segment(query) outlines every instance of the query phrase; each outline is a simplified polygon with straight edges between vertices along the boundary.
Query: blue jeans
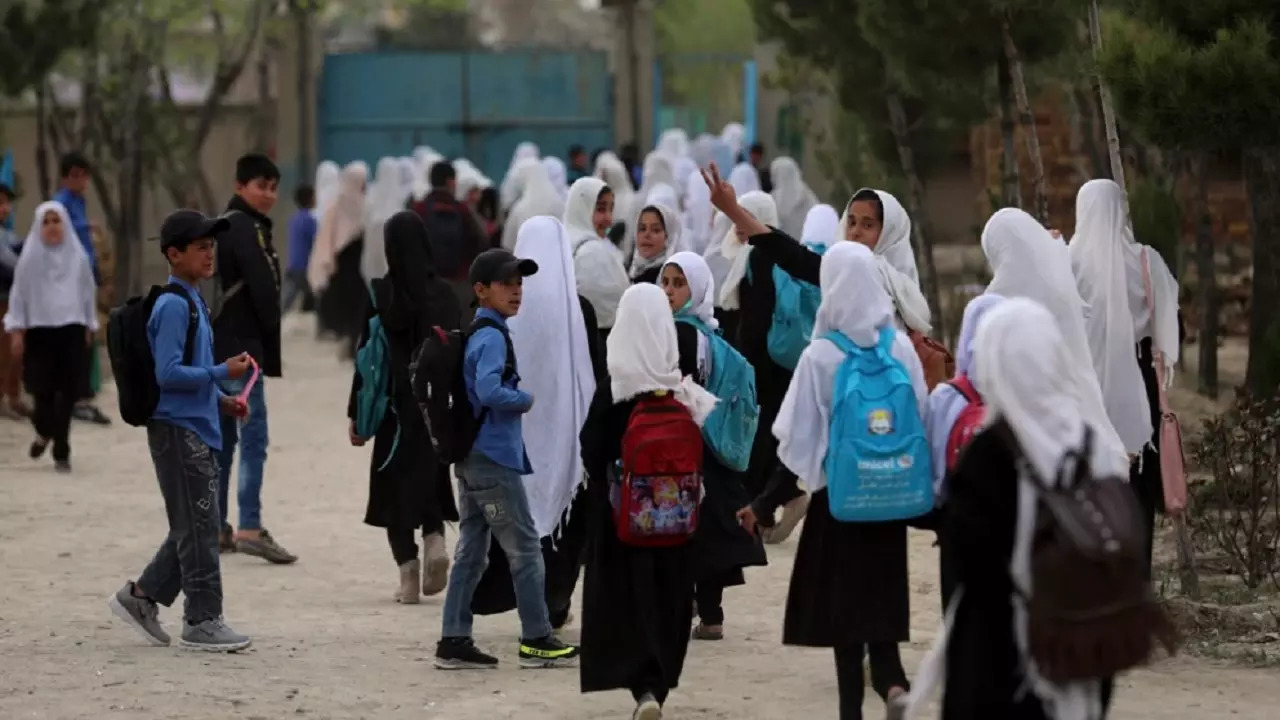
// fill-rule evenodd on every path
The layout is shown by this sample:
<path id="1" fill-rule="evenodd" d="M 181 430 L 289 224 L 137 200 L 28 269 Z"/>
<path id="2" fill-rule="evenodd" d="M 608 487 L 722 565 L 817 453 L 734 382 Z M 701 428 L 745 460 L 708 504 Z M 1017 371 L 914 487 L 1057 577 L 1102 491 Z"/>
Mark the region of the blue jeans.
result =
<path id="1" fill-rule="evenodd" d="M 240 449 L 237 502 L 239 514 L 239 530 L 258 530 L 262 529 L 261 514 L 261 490 L 268 446 L 268 420 L 265 393 L 265 377 L 260 377 L 248 396 L 249 416 L 241 421 L 223 414 L 221 421 L 223 446 L 218 456 L 219 472 L 219 502 L 222 526 L 227 524 L 231 470 L 234 464 L 237 443 Z M 230 381 L 223 387 L 224 392 L 231 394 L 239 393 L 247 381 L 247 377 Z"/>
<path id="2" fill-rule="evenodd" d="M 545 597 L 545 570 L 540 539 L 535 528 L 521 476 L 516 471 L 496 463 L 474 449 L 469 457 L 457 466 L 460 522 L 459 536 L 443 609 L 443 638 L 471 637 L 473 622 L 471 604 L 475 590 L 486 568 L 491 533 L 496 539 L 508 558 L 522 627 L 522 639 L 543 638 L 552 633 Z"/>

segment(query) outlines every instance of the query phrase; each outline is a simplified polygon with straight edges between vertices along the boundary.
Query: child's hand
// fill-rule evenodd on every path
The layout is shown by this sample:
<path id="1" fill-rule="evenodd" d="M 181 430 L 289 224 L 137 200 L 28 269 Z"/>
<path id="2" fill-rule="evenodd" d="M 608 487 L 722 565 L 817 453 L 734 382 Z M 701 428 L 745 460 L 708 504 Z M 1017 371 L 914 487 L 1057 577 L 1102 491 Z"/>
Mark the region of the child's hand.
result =
<path id="1" fill-rule="evenodd" d="M 354 447 L 361 447 L 365 445 L 368 439 L 360 437 L 357 433 L 354 419 L 349 424 L 349 442 Z"/>
<path id="2" fill-rule="evenodd" d="M 246 374 L 251 366 L 252 360 L 248 353 L 242 353 L 229 359 L 225 363 L 228 369 L 228 374 L 231 379 L 238 379 Z"/>
<path id="3" fill-rule="evenodd" d="M 220 411 L 225 415 L 241 419 L 247 418 L 249 414 L 249 408 L 247 404 L 239 398 L 235 396 L 222 396 L 219 400 Z"/>
<path id="4" fill-rule="evenodd" d="M 750 534 L 755 535 L 757 528 L 757 519 L 752 507 L 749 505 L 737 511 L 736 517 L 741 527 Z"/>
<path id="5" fill-rule="evenodd" d="M 727 215 L 730 211 L 738 206 L 736 191 L 730 183 L 722 179 L 716 166 L 713 162 L 708 169 L 699 171 L 701 175 L 711 192 L 710 200 L 714 207 Z"/>

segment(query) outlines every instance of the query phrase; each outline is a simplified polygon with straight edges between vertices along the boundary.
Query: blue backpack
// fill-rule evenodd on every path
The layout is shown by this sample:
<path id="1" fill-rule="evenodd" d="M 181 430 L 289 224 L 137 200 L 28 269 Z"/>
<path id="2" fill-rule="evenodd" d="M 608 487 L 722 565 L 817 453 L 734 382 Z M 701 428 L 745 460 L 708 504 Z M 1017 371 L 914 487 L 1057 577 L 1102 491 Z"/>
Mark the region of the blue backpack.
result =
<path id="1" fill-rule="evenodd" d="M 880 522 L 910 519 L 928 513 L 934 506 L 930 448 L 910 377 L 902 364 L 890 355 L 896 331 L 890 326 L 881 329 L 879 343 L 873 348 L 859 348 L 844 335 L 834 331 L 823 335 L 847 354 L 836 375 L 828 448 L 824 468 L 827 477 L 830 511 L 835 519 L 845 522 Z"/>
<path id="2" fill-rule="evenodd" d="M 770 357 L 777 365 L 789 370 L 794 370 L 804 349 L 808 346 L 812 335 L 816 314 L 821 301 L 821 292 L 818 286 L 795 278 L 775 265 L 772 272 L 775 289 L 775 302 L 770 328 L 767 334 L 767 350 Z M 814 243 L 804 246 L 820 256 L 826 253 L 826 244 Z"/>
<path id="3" fill-rule="evenodd" d="M 694 315 L 677 315 L 675 320 L 692 326 L 707 337 L 711 369 L 705 388 L 720 401 L 702 425 L 703 438 L 720 462 L 734 471 L 743 472 L 748 468 L 759 421 L 760 411 L 757 398 L 754 367 L 717 331 L 711 329 Z"/>
<path id="4" fill-rule="evenodd" d="M 376 314 L 368 320 L 366 343 L 360 347 L 355 356 L 356 373 L 360 377 L 361 385 L 355 397 L 356 416 L 354 421 L 356 435 L 362 438 L 373 438 L 382 424 L 388 412 L 395 414 L 394 407 L 391 403 L 392 379 L 389 344 L 380 316 Z M 377 471 L 382 471 L 389 465 L 397 450 L 400 437 L 400 428 L 398 422 L 391 449 Z M 372 305 L 377 311 L 377 303 L 371 286 L 369 290 Z"/>

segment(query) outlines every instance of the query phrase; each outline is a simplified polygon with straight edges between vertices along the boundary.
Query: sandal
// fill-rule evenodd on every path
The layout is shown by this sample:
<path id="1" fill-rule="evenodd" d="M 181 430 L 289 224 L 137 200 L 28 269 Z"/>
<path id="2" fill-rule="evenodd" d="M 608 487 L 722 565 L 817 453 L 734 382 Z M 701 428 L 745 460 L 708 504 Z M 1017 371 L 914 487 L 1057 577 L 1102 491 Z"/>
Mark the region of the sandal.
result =
<path id="1" fill-rule="evenodd" d="M 693 630 L 692 635 L 694 639 L 700 640 L 715 641 L 722 640 L 724 636 L 722 625 L 706 625 L 700 622 Z"/>

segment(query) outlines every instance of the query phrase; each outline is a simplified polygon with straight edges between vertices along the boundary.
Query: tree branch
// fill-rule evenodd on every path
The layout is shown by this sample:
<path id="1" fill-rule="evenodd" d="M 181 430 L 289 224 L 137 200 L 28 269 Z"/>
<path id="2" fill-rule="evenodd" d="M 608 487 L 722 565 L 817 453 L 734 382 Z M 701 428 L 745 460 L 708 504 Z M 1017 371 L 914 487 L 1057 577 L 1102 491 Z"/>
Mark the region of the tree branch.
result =
<path id="1" fill-rule="evenodd" d="M 257 43 L 264 21 L 266 3 L 262 0 L 254 0 L 247 19 L 247 27 L 243 44 L 227 57 L 225 53 L 225 25 L 220 12 L 214 8 L 209 12 L 218 46 L 218 59 L 212 83 L 197 118 L 195 135 L 193 139 L 194 147 L 197 151 L 202 148 L 210 133 L 219 110 L 226 97 L 244 71 L 249 57 Z"/>

